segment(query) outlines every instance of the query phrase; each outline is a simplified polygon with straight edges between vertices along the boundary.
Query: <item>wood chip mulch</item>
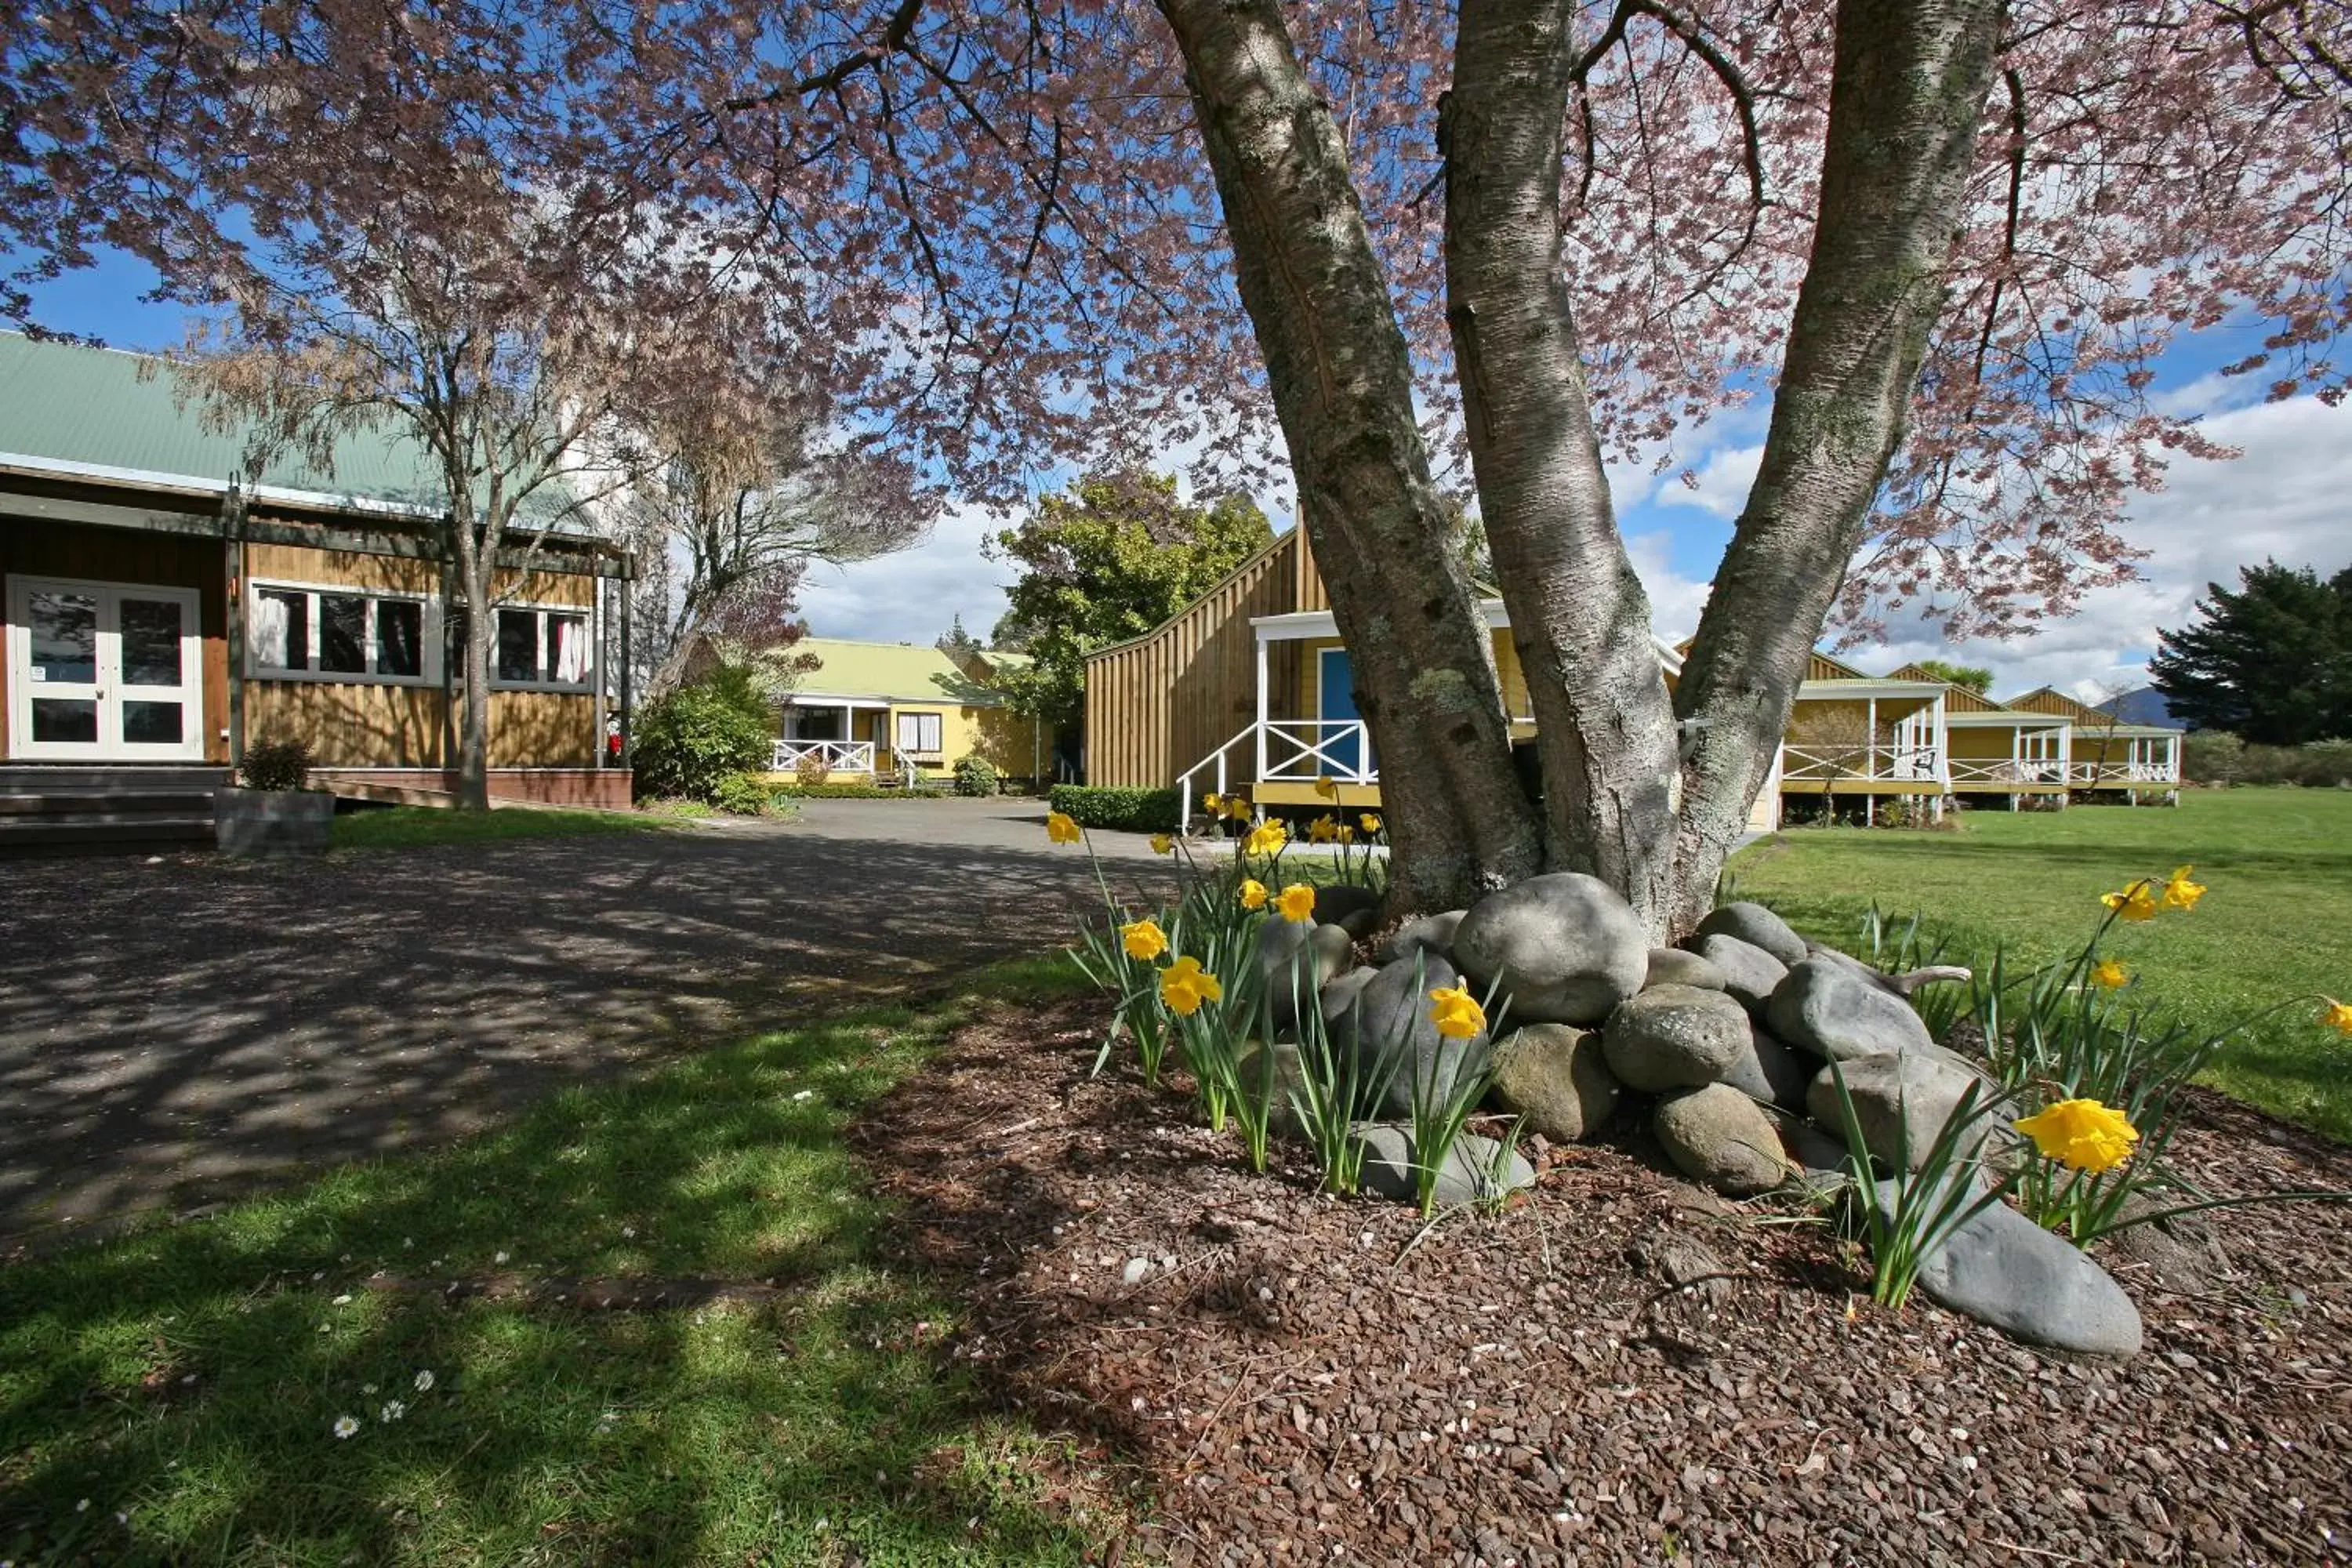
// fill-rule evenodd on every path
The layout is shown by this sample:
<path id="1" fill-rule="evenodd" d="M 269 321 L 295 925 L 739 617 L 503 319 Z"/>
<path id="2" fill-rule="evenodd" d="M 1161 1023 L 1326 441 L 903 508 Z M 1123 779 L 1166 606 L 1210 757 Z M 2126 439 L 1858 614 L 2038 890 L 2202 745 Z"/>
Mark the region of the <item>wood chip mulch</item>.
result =
<path id="1" fill-rule="evenodd" d="M 1309 1167 L 1250 1175 L 1234 1141 L 1192 1125 L 1181 1084 L 1147 1092 L 1130 1069 L 1092 1080 L 1093 1008 L 981 1021 L 855 1130 L 860 1148 L 905 1215 L 895 1247 L 963 1301 L 962 1327 L 944 1352 L 974 1368 L 991 1396 L 1070 1443 L 1092 1476 L 1126 1478 L 1140 1500 L 1136 1531 L 1103 1544 L 1104 1560 L 1220 1563 L 2352 1563 L 2352 1209 L 2285 1205 L 2221 1212 L 2205 1236 L 2103 1256 L 2143 1310 L 2148 1344 L 2132 1362 L 2077 1362 L 2027 1348 L 1917 1300 L 1899 1315 L 1873 1307 L 1857 1255 L 1786 1205 L 1726 1204 L 1658 1172 L 1635 1141 L 1541 1151 L 1538 1189 L 1501 1216 L 1453 1215 L 1429 1230 L 1402 1205 L 1318 1196 Z M 2185 1168 L 2221 1193 L 2352 1186 L 2352 1153 L 2210 1097 L 2175 1148 Z"/>

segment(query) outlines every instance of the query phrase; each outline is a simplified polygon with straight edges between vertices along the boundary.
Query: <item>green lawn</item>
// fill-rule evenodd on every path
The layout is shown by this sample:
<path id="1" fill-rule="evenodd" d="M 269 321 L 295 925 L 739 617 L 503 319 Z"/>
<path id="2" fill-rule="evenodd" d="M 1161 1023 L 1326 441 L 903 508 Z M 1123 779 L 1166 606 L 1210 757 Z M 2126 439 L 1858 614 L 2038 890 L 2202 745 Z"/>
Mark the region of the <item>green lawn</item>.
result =
<path id="1" fill-rule="evenodd" d="M 486 812 L 416 806 L 393 806 L 338 813 L 333 825 L 333 847 L 376 849 L 520 838 L 658 830 L 666 826 L 660 817 L 619 812 L 511 807 Z"/>
<path id="2" fill-rule="evenodd" d="M 1038 963 L 988 971 L 961 1000 L 871 1010 L 716 1050 L 617 1088 L 568 1092 L 509 1130 L 434 1154 L 352 1168 L 209 1218 L 0 1270 L 0 1558 L 21 1563 L 1048 1563 L 1077 1562 L 1087 1543 L 1024 1467 L 1039 1440 L 978 1412 L 961 1366 L 940 1349 L 952 1310 L 922 1285 L 876 1261 L 884 1211 L 866 1190 L 840 1132 L 857 1109 L 904 1078 L 977 1005 L 1058 995 L 1075 984 L 1067 967 Z M 375 1271 L 436 1279 L 496 1273 L 775 1281 L 782 1300 L 645 1311 L 599 1310 L 371 1289 Z"/>
<path id="3" fill-rule="evenodd" d="M 1738 894 L 1773 905 L 1815 939 L 1849 946 L 1871 901 L 1895 915 L 1919 912 L 1979 960 L 1998 942 L 2037 960 L 2079 950 L 2102 914 L 2099 894 L 2188 862 L 2210 890 L 2193 911 L 2116 928 L 2104 950 L 2127 965 L 2150 1005 L 2216 1029 L 2291 998 L 2324 992 L 2352 1001 L 2352 791 L 2245 789 L 2184 792 L 2179 808 L 2098 806 L 2046 814 L 1969 813 L 1956 831 L 1800 829 L 1749 847 L 1730 867 Z M 2317 1024 L 2317 1004 L 2300 1002 L 2250 1029 L 2221 1056 L 2210 1078 L 2218 1088 L 2280 1116 L 2352 1142 L 2352 1042 Z"/>

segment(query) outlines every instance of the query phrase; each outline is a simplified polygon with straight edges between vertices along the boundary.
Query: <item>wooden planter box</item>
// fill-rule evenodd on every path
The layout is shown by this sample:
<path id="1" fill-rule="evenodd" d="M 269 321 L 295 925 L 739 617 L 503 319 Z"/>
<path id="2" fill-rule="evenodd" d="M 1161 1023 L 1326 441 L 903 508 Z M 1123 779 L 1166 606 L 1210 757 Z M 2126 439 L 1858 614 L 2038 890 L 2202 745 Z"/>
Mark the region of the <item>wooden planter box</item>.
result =
<path id="1" fill-rule="evenodd" d="M 335 795 L 324 791 L 260 791 L 229 786 L 214 792 L 214 812 L 217 847 L 222 854 L 240 858 L 295 858 L 324 856 L 331 844 Z"/>

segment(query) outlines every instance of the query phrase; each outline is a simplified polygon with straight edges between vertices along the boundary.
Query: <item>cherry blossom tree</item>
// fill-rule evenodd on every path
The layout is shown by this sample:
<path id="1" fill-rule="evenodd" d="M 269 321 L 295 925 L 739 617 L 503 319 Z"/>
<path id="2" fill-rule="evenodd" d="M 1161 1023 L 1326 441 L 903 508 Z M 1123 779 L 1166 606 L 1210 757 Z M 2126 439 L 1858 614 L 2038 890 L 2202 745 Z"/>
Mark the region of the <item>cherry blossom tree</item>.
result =
<path id="1" fill-rule="evenodd" d="M 613 213 L 694 215 L 735 278 L 792 305 L 811 364 L 869 427 L 971 495 L 1012 504 L 1059 477 L 1183 451 L 1229 482 L 1287 466 L 1381 753 L 1400 904 L 1437 906 L 1546 867 L 1602 875 L 1664 931 L 1693 918 L 1765 774 L 1811 647 L 1833 616 L 1849 629 L 1922 609 L 1960 634 L 2021 630 L 2133 570 L 2120 509 L 2177 452 L 2225 456 L 2149 393 L 2158 362 L 2183 334 L 2227 328 L 2251 346 L 2227 368 L 2280 395 L 2339 393 L 2350 28 L 2323 0 L 811 0 L 790 7 L 518 4 L 483 11 L 453 1 L 419 15 L 454 58 L 488 41 L 561 59 L 517 110 L 487 67 L 469 91 L 530 129 L 554 184 L 609 191 Z M 232 93 L 185 65 L 187 36 L 241 18 L 300 17 L 303 35 L 378 37 L 405 7 L 344 0 L 261 6 L 209 0 L 166 14 L 126 3 L 9 22 L 0 140 L 23 278 L 100 241 L 132 245 L 180 277 L 208 251 L 152 199 L 205 149 L 180 125 L 253 113 L 285 23 L 252 21 Z M 1675 468 L 1710 418 L 1769 398 L 1762 458 L 1687 660 L 1671 692 L 1650 652 L 1648 605 L 1619 535 L 1606 464 Z M 1444 499 L 1470 480 L 1539 721 L 1544 804 L 1529 805 L 1510 771 L 1499 690 Z"/>

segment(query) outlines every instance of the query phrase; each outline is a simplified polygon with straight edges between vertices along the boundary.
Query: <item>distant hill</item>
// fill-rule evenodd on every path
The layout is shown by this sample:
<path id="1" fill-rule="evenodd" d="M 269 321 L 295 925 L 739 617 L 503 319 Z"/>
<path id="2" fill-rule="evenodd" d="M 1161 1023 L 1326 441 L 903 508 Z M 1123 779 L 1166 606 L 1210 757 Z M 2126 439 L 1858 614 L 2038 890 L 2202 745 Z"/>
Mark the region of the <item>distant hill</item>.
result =
<path id="1" fill-rule="evenodd" d="M 2184 731 L 2189 727 L 2172 715 L 2162 695 L 2152 687 L 2143 687 L 2126 692 L 2096 705 L 2099 710 L 2114 714 L 2120 722 L 2160 727 Z"/>

